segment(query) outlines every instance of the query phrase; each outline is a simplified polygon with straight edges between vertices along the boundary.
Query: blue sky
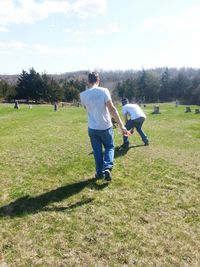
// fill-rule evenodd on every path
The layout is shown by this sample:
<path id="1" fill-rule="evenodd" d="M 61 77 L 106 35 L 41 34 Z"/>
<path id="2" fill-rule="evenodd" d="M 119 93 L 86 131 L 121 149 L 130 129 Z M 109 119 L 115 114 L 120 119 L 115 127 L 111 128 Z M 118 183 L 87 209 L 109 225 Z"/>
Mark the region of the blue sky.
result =
<path id="1" fill-rule="evenodd" d="M 136 70 L 160 67 L 187 67 L 200 68 L 200 0 L 136 0 L 22 0 L 0 0 L 0 74 L 19 74 L 23 69 L 27 70 L 33 66 L 38 72 L 55 73 L 63 73 L 72 71 L 101 69 L 108 70 L 125 70 L 132 69 Z"/>

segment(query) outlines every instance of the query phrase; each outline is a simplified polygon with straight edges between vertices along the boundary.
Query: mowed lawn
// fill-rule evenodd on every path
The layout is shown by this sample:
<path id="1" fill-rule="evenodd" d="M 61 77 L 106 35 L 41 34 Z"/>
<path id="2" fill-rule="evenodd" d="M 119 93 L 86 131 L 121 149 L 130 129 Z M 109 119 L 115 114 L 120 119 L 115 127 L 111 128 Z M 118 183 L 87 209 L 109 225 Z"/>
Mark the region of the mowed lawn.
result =
<path id="1" fill-rule="evenodd" d="M 185 113 L 185 106 L 177 107 L 173 104 L 160 104 L 161 115 L 152 115 L 153 105 L 148 105 L 144 110 L 148 117 L 143 127 L 150 139 L 150 147 L 143 146 L 137 133 L 130 137 L 132 147 L 127 151 L 120 151 L 116 148 L 115 161 L 113 172 L 113 181 L 109 183 L 93 179 L 95 171 L 93 156 L 87 132 L 87 113 L 82 107 L 70 107 L 60 108 L 56 113 L 51 106 L 34 106 L 30 110 L 27 105 L 21 105 L 21 110 L 15 110 L 12 105 L 0 104 L 0 267 L 17 266 L 21 267 L 40 266 L 75 266 L 102 267 L 112 266 L 167 267 L 200 266 L 200 114 L 194 114 L 195 106 L 191 107 L 193 113 Z M 116 147 L 122 143 L 122 138 L 118 128 L 114 130 Z"/>

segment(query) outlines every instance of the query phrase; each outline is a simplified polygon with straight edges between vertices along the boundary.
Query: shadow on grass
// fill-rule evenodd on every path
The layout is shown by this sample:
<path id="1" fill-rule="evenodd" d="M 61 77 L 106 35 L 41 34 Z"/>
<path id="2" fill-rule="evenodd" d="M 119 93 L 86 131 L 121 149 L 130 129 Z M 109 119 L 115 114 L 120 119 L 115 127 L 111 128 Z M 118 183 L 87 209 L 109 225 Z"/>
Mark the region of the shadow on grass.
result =
<path id="1" fill-rule="evenodd" d="M 71 206 L 65 207 L 57 207 L 49 208 L 45 206 L 51 203 L 59 202 L 81 192 L 84 188 L 89 187 L 95 190 L 101 190 L 108 186 L 108 183 L 97 184 L 97 180 L 93 178 L 87 180 L 75 183 L 60 187 L 56 189 L 45 193 L 35 197 L 31 197 L 28 195 L 18 199 L 12 202 L 7 205 L 0 207 L 0 217 L 7 217 L 5 216 L 13 217 L 17 217 L 22 216 L 28 214 L 34 214 L 40 211 L 62 211 L 68 209 L 76 208 L 83 205 L 87 204 L 95 200 L 91 198 L 85 200 L 79 201 Z"/>
<path id="2" fill-rule="evenodd" d="M 144 145 L 131 145 L 127 148 L 123 148 L 120 146 L 115 147 L 115 158 L 125 155 L 128 151 L 129 150 L 133 148 L 144 147 Z M 89 155 L 93 155 L 93 151 L 88 154 Z"/>
<path id="3" fill-rule="evenodd" d="M 131 145 L 127 148 L 123 148 L 120 146 L 115 147 L 115 158 L 117 158 L 125 155 L 129 150 L 133 148 L 144 147 L 144 145 Z"/>
<path id="4" fill-rule="evenodd" d="M 41 210 L 43 211 L 48 211 L 46 212 L 53 211 L 61 212 L 63 211 L 73 209 L 90 203 L 95 199 L 93 198 L 87 198 L 89 199 L 85 199 L 81 201 L 79 201 L 75 203 L 68 206 L 56 207 L 46 207 Z"/>

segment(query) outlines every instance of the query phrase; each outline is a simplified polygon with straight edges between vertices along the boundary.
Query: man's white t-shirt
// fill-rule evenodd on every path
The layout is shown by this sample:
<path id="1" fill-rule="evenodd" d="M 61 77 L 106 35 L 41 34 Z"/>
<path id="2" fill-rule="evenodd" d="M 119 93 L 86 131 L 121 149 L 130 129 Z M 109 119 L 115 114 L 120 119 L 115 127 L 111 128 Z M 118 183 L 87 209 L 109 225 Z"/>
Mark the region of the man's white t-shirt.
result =
<path id="1" fill-rule="evenodd" d="M 88 113 L 88 127 L 91 129 L 101 130 L 105 130 L 113 126 L 112 125 L 110 114 L 106 106 L 106 102 L 111 100 L 111 96 L 109 91 L 107 88 L 99 87 L 95 87 L 87 89 L 80 94 L 81 103 L 85 106 Z"/>
<path id="2" fill-rule="evenodd" d="M 139 105 L 135 104 L 127 104 L 123 106 L 122 107 L 122 111 L 124 115 L 128 115 L 132 121 L 133 120 L 134 120 L 141 117 L 146 118 L 146 116 L 142 110 Z"/>

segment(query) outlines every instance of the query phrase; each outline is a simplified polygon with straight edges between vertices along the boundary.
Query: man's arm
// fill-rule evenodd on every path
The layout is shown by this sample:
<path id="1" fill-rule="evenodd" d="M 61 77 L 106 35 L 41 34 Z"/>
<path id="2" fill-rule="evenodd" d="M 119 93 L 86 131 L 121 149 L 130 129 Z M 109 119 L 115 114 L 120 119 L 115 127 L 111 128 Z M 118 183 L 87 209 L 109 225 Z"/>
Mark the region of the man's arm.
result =
<path id="1" fill-rule="evenodd" d="M 128 119 L 127 113 L 125 114 L 124 115 L 125 125 L 127 123 Z"/>
<path id="2" fill-rule="evenodd" d="M 127 130 L 124 125 L 115 106 L 114 106 L 112 101 L 110 100 L 106 102 L 106 105 L 112 117 L 113 117 L 120 127 L 123 134 L 125 135 L 129 134 L 127 132 Z"/>

